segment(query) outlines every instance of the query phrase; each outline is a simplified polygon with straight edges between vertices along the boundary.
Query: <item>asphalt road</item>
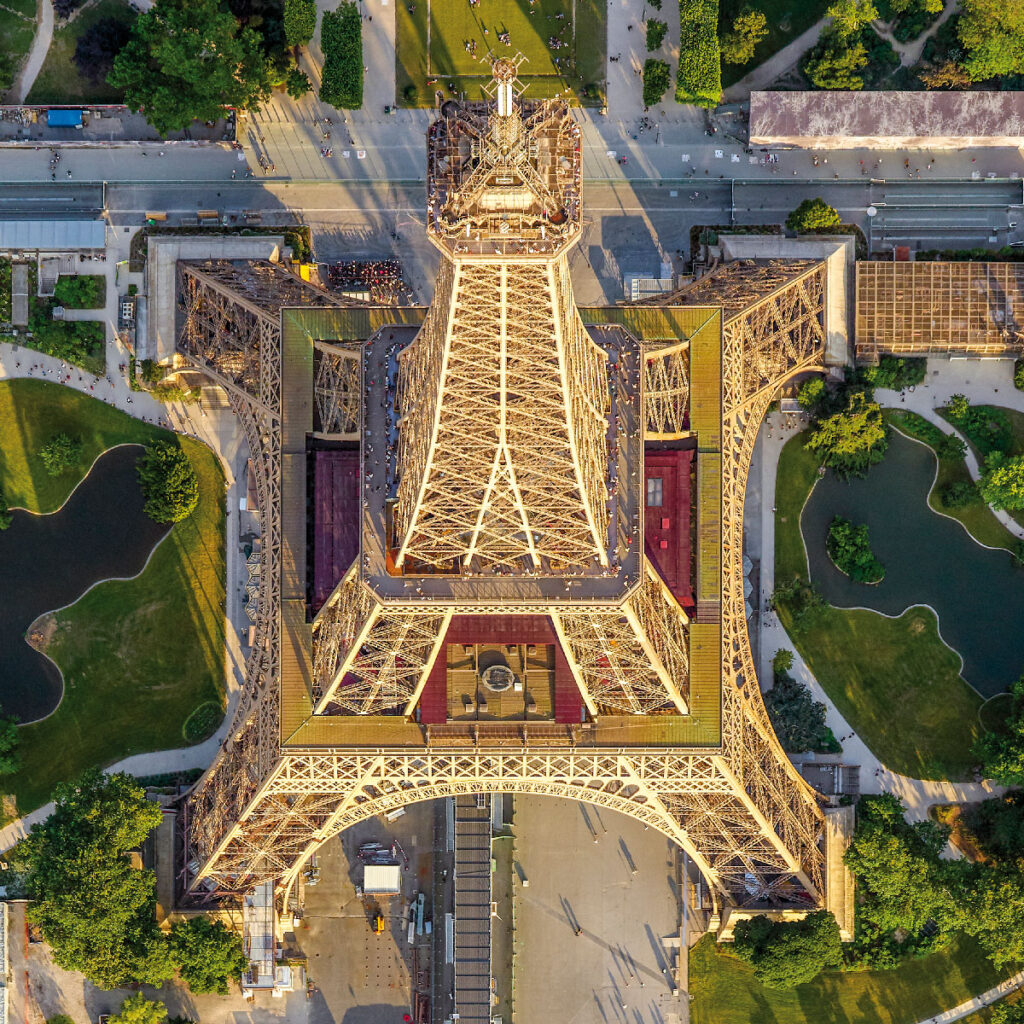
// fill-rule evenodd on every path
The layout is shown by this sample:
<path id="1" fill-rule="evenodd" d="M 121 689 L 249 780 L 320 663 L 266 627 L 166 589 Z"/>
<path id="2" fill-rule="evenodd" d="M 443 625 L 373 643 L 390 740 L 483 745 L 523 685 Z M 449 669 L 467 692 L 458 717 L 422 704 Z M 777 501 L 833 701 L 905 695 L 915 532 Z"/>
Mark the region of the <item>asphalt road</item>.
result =
<path id="1" fill-rule="evenodd" d="M 10 220 L 43 219 L 92 219 L 104 210 L 103 184 L 88 184 L 47 182 L 42 184 L 5 182 L 0 192 L 0 219 Z"/>

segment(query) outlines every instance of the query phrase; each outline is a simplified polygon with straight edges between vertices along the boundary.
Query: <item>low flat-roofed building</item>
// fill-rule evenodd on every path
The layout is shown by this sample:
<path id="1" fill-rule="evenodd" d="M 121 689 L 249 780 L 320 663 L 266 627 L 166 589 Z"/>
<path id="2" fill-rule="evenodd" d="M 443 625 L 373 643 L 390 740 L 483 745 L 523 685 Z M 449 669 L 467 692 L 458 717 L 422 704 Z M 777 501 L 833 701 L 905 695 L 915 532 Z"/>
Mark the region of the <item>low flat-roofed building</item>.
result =
<path id="1" fill-rule="evenodd" d="M 100 220 L 74 220 L 55 219 L 51 220 L 0 220 L 0 252 L 22 251 L 43 252 L 55 252 L 85 249 L 101 249 L 105 247 L 105 223 Z"/>
<path id="2" fill-rule="evenodd" d="M 889 149 L 911 147 L 931 148 L 1016 147 L 1024 143 L 1024 92 L 942 91 L 798 91 L 790 92 L 752 92 L 750 100 L 750 145 L 787 146 L 806 148 L 866 148 Z"/>

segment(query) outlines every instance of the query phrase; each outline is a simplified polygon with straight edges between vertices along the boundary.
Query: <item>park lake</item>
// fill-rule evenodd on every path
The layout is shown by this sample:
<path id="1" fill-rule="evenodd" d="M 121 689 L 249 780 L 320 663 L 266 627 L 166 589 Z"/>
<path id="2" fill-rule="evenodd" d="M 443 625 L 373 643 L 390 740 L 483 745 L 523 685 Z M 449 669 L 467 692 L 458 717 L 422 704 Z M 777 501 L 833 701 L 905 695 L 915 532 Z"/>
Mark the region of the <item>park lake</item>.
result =
<path id="1" fill-rule="evenodd" d="M 37 515 L 21 510 L 13 511 L 11 527 L 0 533 L 0 710 L 26 724 L 52 712 L 62 698 L 62 680 L 55 665 L 26 642 L 29 629 L 43 613 L 71 604 L 99 580 L 134 577 L 143 569 L 155 545 L 168 533 L 169 526 L 153 522 L 143 511 L 144 502 L 134 465 L 143 448 L 125 444 L 103 453 L 60 510 L 50 515 Z M 121 652 L 111 650 L 106 656 L 117 658 Z"/>
<path id="2" fill-rule="evenodd" d="M 827 602 L 841 608 L 865 607 L 895 617 L 914 605 L 928 605 L 937 612 L 941 636 L 963 659 L 962 677 L 985 698 L 1004 691 L 1024 672 L 1024 632 L 1019 625 L 1024 619 L 1024 570 L 1014 566 L 1008 551 L 981 547 L 957 521 L 938 514 L 929 507 L 927 498 L 935 476 L 936 460 L 931 449 L 893 430 L 885 460 L 871 468 L 866 477 L 845 481 L 828 472 L 813 488 L 800 520 L 809 562 L 810 577 Z M 837 515 L 869 528 L 871 549 L 885 567 L 885 579 L 878 585 L 868 586 L 852 581 L 833 565 L 824 545 L 830 522 Z"/>

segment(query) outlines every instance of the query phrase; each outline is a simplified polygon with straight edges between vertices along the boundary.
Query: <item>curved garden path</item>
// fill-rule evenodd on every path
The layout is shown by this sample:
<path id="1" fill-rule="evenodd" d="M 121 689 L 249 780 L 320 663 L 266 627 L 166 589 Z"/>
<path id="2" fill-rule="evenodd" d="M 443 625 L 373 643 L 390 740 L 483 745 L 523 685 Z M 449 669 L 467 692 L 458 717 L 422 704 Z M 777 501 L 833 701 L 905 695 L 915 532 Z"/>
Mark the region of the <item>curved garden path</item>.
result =
<path id="1" fill-rule="evenodd" d="M 31 48 L 12 91 L 16 98 L 16 103 L 24 103 L 43 65 L 52 40 L 54 25 L 54 10 L 51 0 L 38 0 L 39 18 L 36 31 Z"/>
<path id="2" fill-rule="evenodd" d="M 936 20 L 923 32 L 915 38 L 905 43 L 896 40 L 892 33 L 890 24 L 880 21 L 872 21 L 872 26 L 879 36 L 888 41 L 900 57 L 901 66 L 906 67 L 912 66 L 920 60 L 926 43 L 955 12 L 959 5 L 959 0 L 945 0 L 944 9 Z"/>

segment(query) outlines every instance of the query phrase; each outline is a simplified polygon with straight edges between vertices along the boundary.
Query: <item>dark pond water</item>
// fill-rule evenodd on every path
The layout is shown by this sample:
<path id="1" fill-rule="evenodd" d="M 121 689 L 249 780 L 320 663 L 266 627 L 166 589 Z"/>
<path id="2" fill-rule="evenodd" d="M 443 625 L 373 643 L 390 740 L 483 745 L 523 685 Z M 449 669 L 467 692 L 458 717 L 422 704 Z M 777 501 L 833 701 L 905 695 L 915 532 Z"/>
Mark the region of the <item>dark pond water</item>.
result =
<path id="1" fill-rule="evenodd" d="M 936 610 L 943 639 L 964 658 L 963 677 L 983 695 L 990 696 L 1006 690 L 1024 668 L 1024 571 L 1014 568 L 1007 551 L 983 548 L 956 522 L 931 511 L 926 499 L 935 475 L 935 457 L 928 448 L 893 431 L 885 461 L 871 469 L 865 478 L 844 482 L 829 474 L 816 484 L 801 519 L 812 579 L 828 602 L 840 607 L 864 606 L 891 615 L 899 615 L 910 606 L 925 603 Z M 872 548 L 887 570 L 882 584 L 869 586 L 852 582 L 835 568 L 826 554 L 825 540 L 830 522 L 836 514 L 869 527 Z"/>
<path id="2" fill-rule="evenodd" d="M 142 448 L 134 445 L 115 448 L 103 455 L 58 513 L 41 516 L 15 510 L 10 528 L 0 533 L 0 710 L 29 722 L 45 716 L 58 705 L 63 689 L 56 666 L 26 643 L 24 637 L 31 623 L 42 613 L 72 603 L 97 580 L 138 575 L 156 543 L 168 532 L 169 526 L 153 522 L 146 515 L 134 465 Z"/>

